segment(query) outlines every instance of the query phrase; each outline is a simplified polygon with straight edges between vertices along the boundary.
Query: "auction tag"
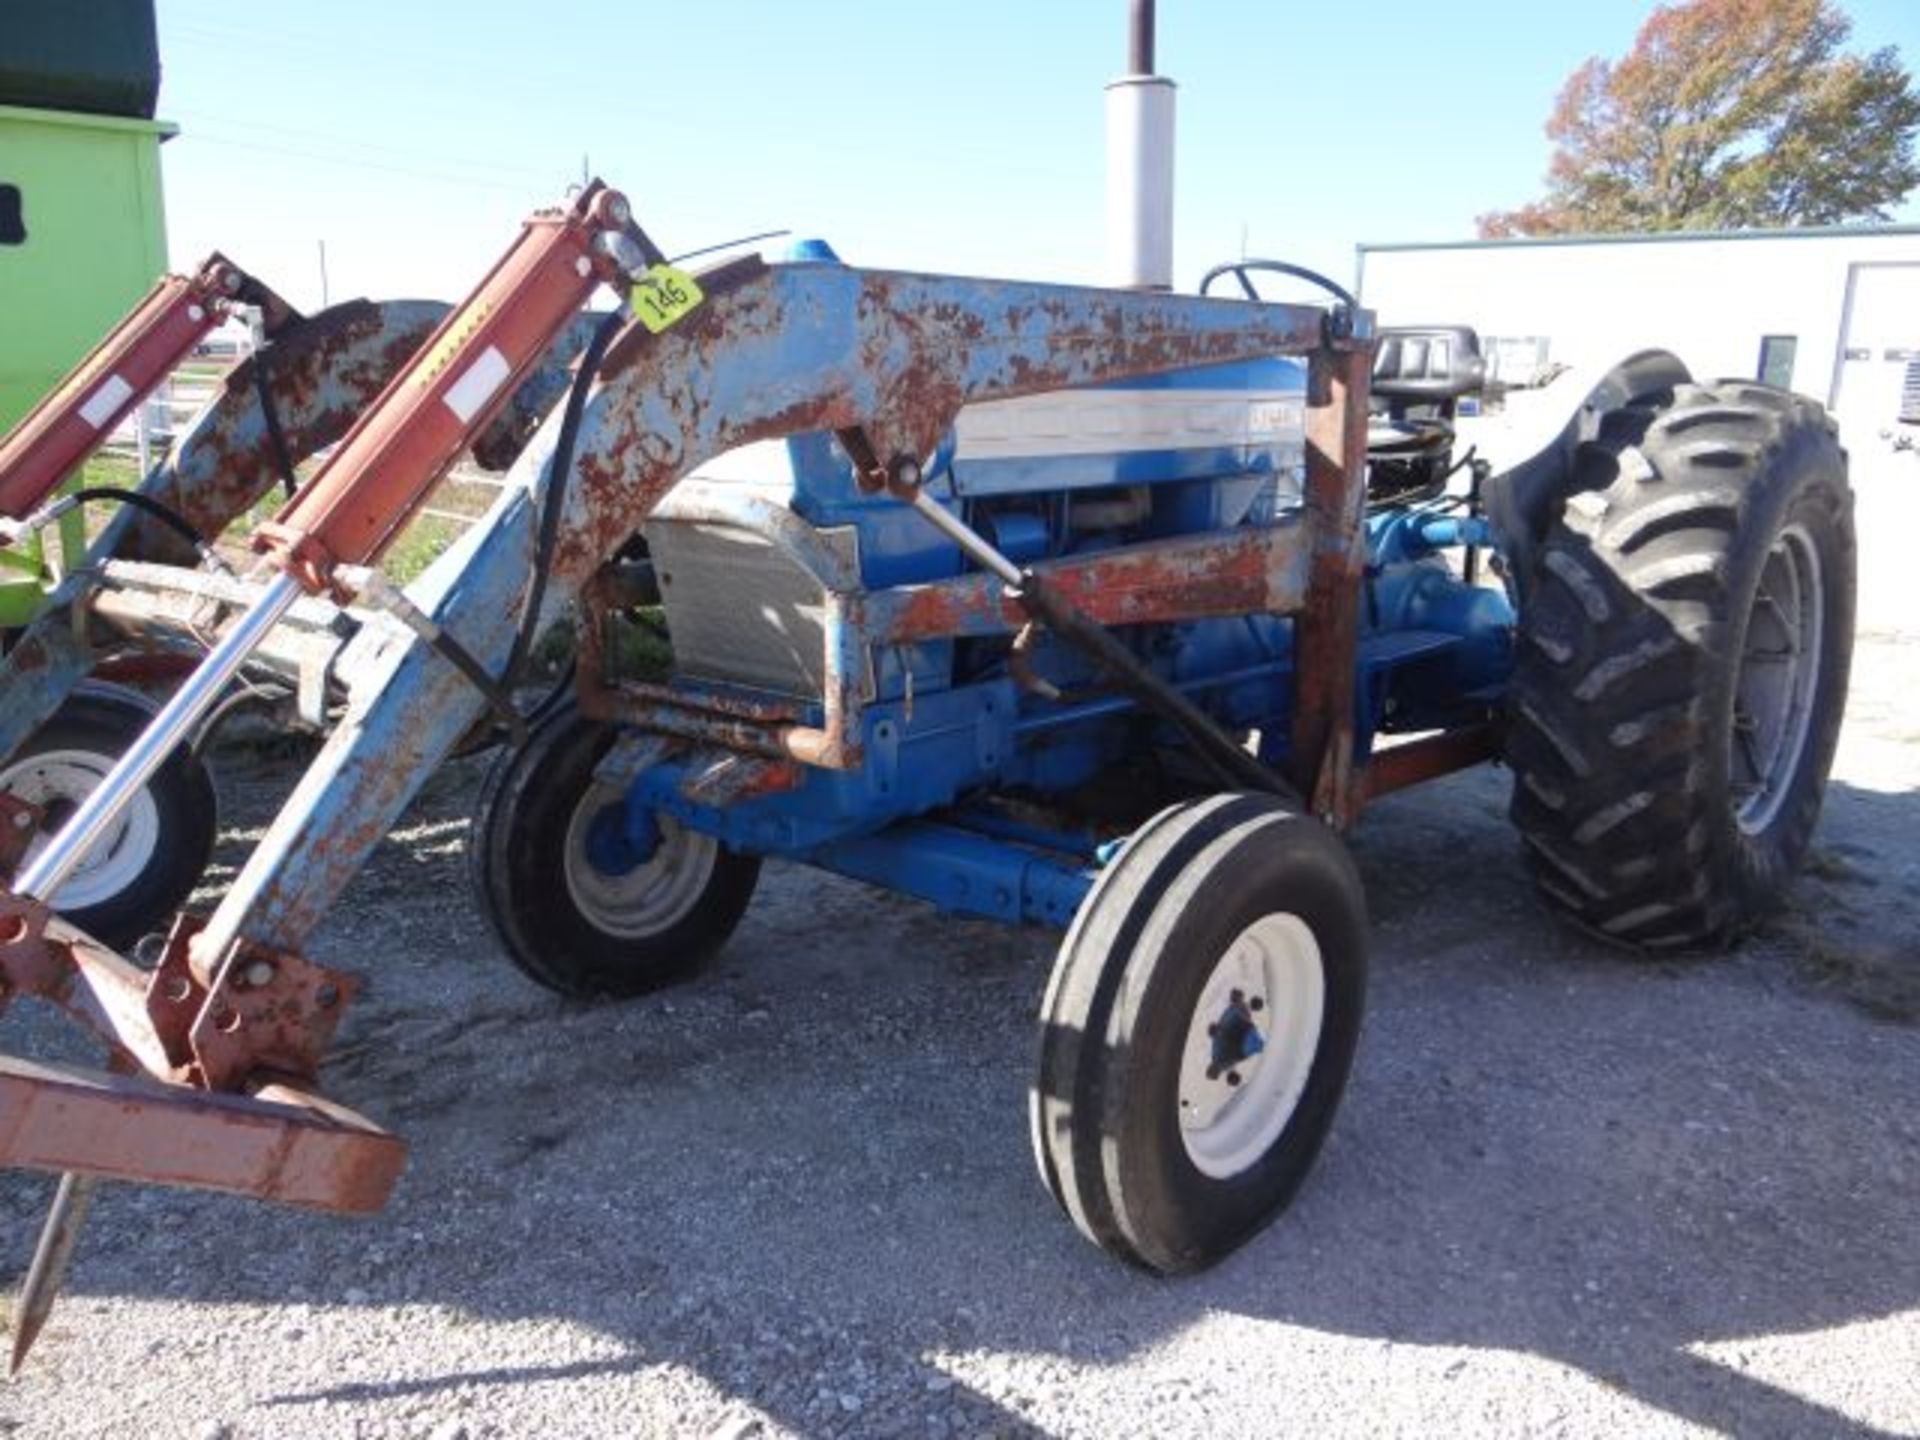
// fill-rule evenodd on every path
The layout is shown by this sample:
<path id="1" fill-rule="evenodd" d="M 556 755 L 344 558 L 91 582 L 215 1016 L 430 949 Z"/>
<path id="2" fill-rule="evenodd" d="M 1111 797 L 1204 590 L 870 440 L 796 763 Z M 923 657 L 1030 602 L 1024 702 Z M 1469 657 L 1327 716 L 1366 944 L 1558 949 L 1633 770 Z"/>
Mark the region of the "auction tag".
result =
<path id="1" fill-rule="evenodd" d="M 664 262 L 652 266 L 637 279 L 629 295 L 629 303 L 636 317 L 651 333 L 660 334 L 702 303 L 703 293 L 693 278 L 684 271 Z"/>

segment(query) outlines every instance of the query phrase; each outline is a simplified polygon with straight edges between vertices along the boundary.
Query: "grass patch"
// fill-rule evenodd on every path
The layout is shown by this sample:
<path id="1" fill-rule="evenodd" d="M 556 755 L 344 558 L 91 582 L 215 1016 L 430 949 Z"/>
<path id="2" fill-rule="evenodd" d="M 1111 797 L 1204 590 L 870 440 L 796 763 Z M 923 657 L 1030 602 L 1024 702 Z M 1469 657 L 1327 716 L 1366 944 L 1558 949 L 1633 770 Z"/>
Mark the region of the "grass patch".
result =
<path id="1" fill-rule="evenodd" d="M 382 558 L 381 568 L 394 583 L 405 586 L 418 576 L 464 532 L 466 525 L 438 516 L 419 515 L 408 524 Z"/>
<path id="2" fill-rule="evenodd" d="M 135 457 L 103 453 L 97 453 L 85 462 L 82 472 L 82 484 L 91 487 L 134 488 L 140 478 Z"/>

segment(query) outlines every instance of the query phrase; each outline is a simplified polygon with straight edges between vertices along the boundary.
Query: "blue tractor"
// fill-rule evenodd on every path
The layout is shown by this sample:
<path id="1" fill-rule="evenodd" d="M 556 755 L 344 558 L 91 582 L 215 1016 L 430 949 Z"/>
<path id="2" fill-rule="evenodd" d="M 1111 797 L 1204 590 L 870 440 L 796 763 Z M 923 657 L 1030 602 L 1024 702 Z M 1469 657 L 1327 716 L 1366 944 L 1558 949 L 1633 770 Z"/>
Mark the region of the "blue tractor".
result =
<path id="1" fill-rule="evenodd" d="M 1459 410 L 1486 383 L 1474 332 L 1456 325 L 1385 331 L 1339 286 L 1279 261 L 1221 266 L 1193 296 L 1171 288 L 1171 82 L 1152 74 L 1151 3 L 1135 0 L 1131 73 L 1109 87 L 1111 278 L 1102 288 L 854 269 L 816 242 L 774 265 L 748 254 L 688 274 L 646 237 L 625 196 L 596 183 L 540 213 L 252 542 L 260 573 L 230 585 L 144 567 L 151 588 L 191 592 L 196 664 L 154 720 L 0 893 L 0 1001 L 34 995 L 72 1012 L 140 1083 L 0 1063 L 1 1162 L 64 1171 L 16 1321 L 15 1364 L 44 1322 L 95 1179 L 156 1179 L 361 1214 L 385 1203 L 405 1153 L 397 1138 L 314 1089 L 353 982 L 301 953 L 326 910 L 443 757 L 495 730 L 507 741 L 481 793 L 469 844 L 479 901 L 510 958 L 537 982 L 570 996 L 632 996 L 690 976 L 728 941 L 769 857 L 818 867 L 967 913 L 1064 932 L 1041 1012 L 1030 1122 L 1042 1179 L 1077 1227 L 1104 1249 L 1163 1274 L 1209 1265 L 1284 1207 L 1327 1136 L 1359 1039 L 1366 987 L 1367 907 L 1341 836 L 1375 795 L 1489 760 L 1512 770 L 1512 812 L 1542 897 L 1577 925 L 1637 952 L 1718 944 L 1776 902 L 1812 838 L 1844 708 L 1854 611 L 1853 504 L 1835 426 L 1815 402 L 1752 382 L 1697 383 L 1673 355 L 1647 350 L 1579 383 L 1541 438 L 1496 464 L 1461 439 Z M 178 915 L 140 966 L 54 913 L 55 897 L 180 745 L 297 613 L 313 616 L 326 684 L 343 695 L 327 740 L 210 915 Z M 525 444 L 490 511 L 403 593 L 373 568 L 396 535 L 563 332 L 592 328 L 564 396 Z M 513 700 L 536 636 L 564 616 L 576 637 L 574 674 L 530 715 Z M 23 642 L 7 657 L 21 713 L 54 652 Z M 1327 292 L 1315 305 L 1264 300 L 1260 279 L 1277 272 Z M 620 303 L 583 321 L 579 308 L 605 283 Z"/>
<path id="2" fill-rule="evenodd" d="M 1370 796 L 1479 761 L 1513 770 L 1512 810 L 1541 894 L 1575 923 L 1621 946 L 1652 951 L 1724 942 L 1764 912 L 1808 846 L 1840 723 L 1852 629 L 1851 497 L 1833 425 L 1812 402 L 1755 384 L 1696 385 L 1671 355 L 1644 352 L 1584 388 L 1557 436 L 1524 462 L 1497 472 L 1456 438 L 1456 408 L 1484 387 L 1477 336 L 1462 326 L 1384 331 L 1333 285 L 1318 355 L 1208 365 L 966 407 L 931 453 L 884 453 L 853 424 L 731 449 L 667 491 L 635 538 L 582 589 L 575 684 L 493 768 L 475 817 L 470 856 L 484 909 L 511 959 L 539 983 L 572 996 L 631 996 L 686 977 L 721 948 L 747 908 L 765 858 L 802 862 L 972 914 L 1065 932 L 1044 1002 L 1030 1119 L 1040 1173 L 1073 1222 L 1098 1244 L 1157 1272 L 1189 1271 L 1223 1256 L 1285 1205 L 1326 1136 L 1356 1048 L 1366 987 L 1367 918 L 1360 879 L 1338 836 Z M 817 245 L 780 274 L 840 269 Z M 1255 297 L 1258 260 L 1219 269 Z M 1370 389 L 1363 441 L 1343 401 Z"/>

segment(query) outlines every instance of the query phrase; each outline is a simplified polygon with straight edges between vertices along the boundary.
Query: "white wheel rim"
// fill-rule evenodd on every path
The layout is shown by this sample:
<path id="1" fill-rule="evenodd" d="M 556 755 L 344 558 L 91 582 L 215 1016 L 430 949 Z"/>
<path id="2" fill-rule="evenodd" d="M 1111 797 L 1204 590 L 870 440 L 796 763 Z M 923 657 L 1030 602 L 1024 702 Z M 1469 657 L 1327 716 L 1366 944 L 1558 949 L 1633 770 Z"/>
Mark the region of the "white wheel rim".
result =
<path id="1" fill-rule="evenodd" d="M 1260 1162 L 1286 1129 L 1304 1091 L 1318 1047 L 1325 1009 L 1325 979 L 1320 948 L 1309 926 L 1295 914 L 1283 912 L 1266 915 L 1244 929 L 1214 966 L 1190 1020 L 1181 1060 L 1177 1107 L 1181 1137 L 1189 1159 L 1201 1173 L 1215 1179 L 1231 1179 Z M 1222 1065 L 1221 1039 L 1230 1042 L 1241 1025 L 1250 1025 L 1260 1048 Z"/>
<path id="2" fill-rule="evenodd" d="M 160 814 L 149 788 L 140 789 L 53 897 L 53 908 L 64 913 L 85 910 L 113 899 L 135 883 L 151 864 L 160 840 Z M 24 757 L 0 771 L 0 792 L 57 814 L 70 814 L 105 777 L 117 757 L 84 750 L 59 749 Z M 44 826 L 29 845 L 23 869 L 46 847 L 52 835 Z"/>
<path id="3" fill-rule="evenodd" d="M 1823 661 L 1824 595 L 1818 549 L 1805 528 L 1795 525 L 1783 530 L 1769 553 L 1757 586 L 1736 679 L 1730 749 L 1730 773 L 1737 825 L 1749 835 L 1765 831 L 1777 818 L 1799 770 L 1811 729 Z"/>
<path id="4" fill-rule="evenodd" d="M 569 823 L 565 844 L 564 874 L 569 896 L 583 917 L 603 933 L 627 939 L 645 939 L 669 929 L 695 908 L 708 884 L 718 859 L 719 845 L 713 838 L 685 829 L 671 817 L 655 813 L 660 836 L 652 858 L 623 873 L 611 874 L 596 867 L 590 857 L 588 839 L 593 820 L 603 810 L 621 800 L 619 789 L 596 785 L 583 796 Z"/>

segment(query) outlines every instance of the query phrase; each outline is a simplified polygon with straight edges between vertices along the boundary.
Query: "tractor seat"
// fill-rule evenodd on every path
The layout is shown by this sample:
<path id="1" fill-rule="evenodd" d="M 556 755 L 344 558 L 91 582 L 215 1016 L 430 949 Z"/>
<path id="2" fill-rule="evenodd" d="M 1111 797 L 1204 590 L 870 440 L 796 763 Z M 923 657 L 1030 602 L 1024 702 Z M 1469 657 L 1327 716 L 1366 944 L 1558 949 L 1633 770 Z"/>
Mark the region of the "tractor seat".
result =
<path id="1" fill-rule="evenodd" d="M 1462 397 L 1482 390 L 1487 370 L 1476 331 L 1466 326 L 1384 327 L 1379 333 L 1371 382 L 1371 395 L 1385 402 L 1389 414 L 1397 414 L 1411 405 L 1445 406 L 1449 410 Z"/>
<path id="2" fill-rule="evenodd" d="M 1449 448 L 1454 437 L 1454 427 L 1448 421 L 1437 416 L 1417 419 L 1392 417 L 1375 414 L 1369 417 L 1366 442 L 1367 453 L 1371 456 L 1409 457 Z"/>
<path id="3" fill-rule="evenodd" d="M 1445 455 L 1455 436 L 1453 421 L 1459 399 L 1484 389 L 1486 368 L 1476 331 L 1465 326 L 1384 327 L 1379 333 L 1370 388 L 1370 411 L 1367 444 L 1368 456 L 1384 459 L 1414 460 Z"/>

